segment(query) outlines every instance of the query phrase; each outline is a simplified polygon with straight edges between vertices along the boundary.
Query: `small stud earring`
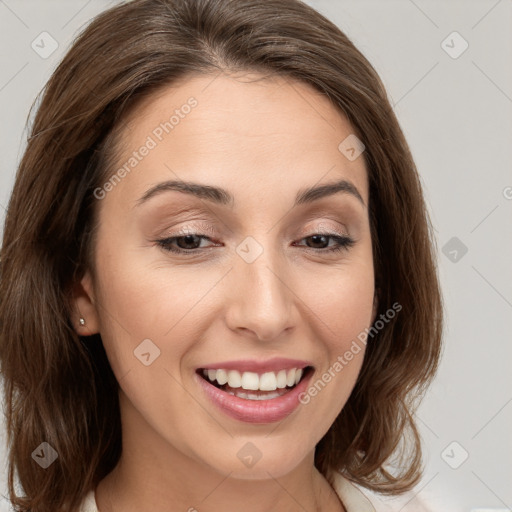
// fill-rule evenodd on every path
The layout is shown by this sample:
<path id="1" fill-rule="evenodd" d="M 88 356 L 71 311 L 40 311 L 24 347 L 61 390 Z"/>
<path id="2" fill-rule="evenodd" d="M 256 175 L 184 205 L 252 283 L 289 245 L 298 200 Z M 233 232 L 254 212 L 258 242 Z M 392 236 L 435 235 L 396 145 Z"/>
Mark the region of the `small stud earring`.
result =
<path id="1" fill-rule="evenodd" d="M 80 317 L 79 322 L 79 323 L 81 326 L 85 326 L 85 322 L 86 323 L 84 318 Z"/>

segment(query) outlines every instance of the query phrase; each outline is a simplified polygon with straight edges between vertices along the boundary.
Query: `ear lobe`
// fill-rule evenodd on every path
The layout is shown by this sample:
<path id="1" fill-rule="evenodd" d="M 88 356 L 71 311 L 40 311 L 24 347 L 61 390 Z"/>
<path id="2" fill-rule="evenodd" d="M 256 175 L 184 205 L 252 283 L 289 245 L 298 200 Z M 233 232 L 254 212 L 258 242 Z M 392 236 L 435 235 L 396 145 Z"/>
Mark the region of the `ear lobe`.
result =
<path id="1" fill-rule="evenodd" d="M 76 283 L 73 289 L 72 309 L 73 313 L 72 322 L 77 333 L 81 336 L 89 336 L 99 332 L 99 321 L 95 301 L 92 278 L 88 270 L 79 283 Z"/>

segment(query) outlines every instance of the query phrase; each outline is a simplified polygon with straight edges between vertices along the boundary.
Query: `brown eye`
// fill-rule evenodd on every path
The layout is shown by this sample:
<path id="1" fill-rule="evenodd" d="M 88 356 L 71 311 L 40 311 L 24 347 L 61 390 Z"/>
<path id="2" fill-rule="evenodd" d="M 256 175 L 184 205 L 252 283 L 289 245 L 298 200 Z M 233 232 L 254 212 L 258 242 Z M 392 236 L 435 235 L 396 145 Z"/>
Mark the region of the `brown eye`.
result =
<path id="1" fill-rule="evenodd" d="M 203 249 L 208 249 L 213 246 L 201 247 L 202 240 L 211 240 L 208 236 L 200 234 L 187 234 L 187 235 L 168 237 L 164 239 L 156 240 L 156 243 L 165 250 L 171 252 L 179 254 L 194 254 Z M 329 253 L 343 250 L 347 250 L 355 244 L 354 240 L 346 236 L 342 236 L 331 234 L 314 234 L 302 239 L 307 242 L 305 248 L 318 252 Z M 332 240 L 335 245 L 329 245 Z M 300 248 L 303 244 L 297 244 Z"/>
<path id="2" fill-rule="evenodd" d="M 175 238 L 177 244 L 179 248 L 184 249 L 195 249 L 199 247 L 201 242 L 201 237 L 193 234 L 189 234 L 184 236 Z"/>
<path id="3" fill-rule="evenodd" d="M 208 247 L 201 247 L 201 240 L 211 240 L 208 236 L 194 233 L 180 236 L 168 237 L 164 239 L 156 240 L 157 244 L 164 249 L 171 252 L 184 254 L 187 253 L 191 254 Z"/>
<path id="4" fill-rule="evenodd" d="M 301 240 L 310 241 L 306 246 L 306 248 L 319 252 L 333 252 L 350 249 L 355 244 L 354 240 L 346 236 L 341 236 L 333 234 L 318 234 L 309 235 Z M 334 241 L 334 245 L 330 246 L 329 245 L 330 240 Z"/>
<path id="5" fill-rule="evenodd" d="M 329 236 L 325 235 L 316 234 L 306 238 L 306 240 L 310 240 L 312 243 L 312 248 L 316 248 L 316 249 L 320 248 L 324 248 L 329 245 L 328 244 L 329 240 Z"/>

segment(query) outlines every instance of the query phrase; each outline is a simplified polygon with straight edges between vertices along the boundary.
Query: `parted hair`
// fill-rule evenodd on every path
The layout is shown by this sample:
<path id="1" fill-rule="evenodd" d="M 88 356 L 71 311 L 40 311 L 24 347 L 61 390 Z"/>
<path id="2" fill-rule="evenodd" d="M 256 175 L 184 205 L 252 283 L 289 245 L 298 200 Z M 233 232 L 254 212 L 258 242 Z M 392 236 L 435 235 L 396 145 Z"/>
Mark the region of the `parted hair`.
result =
<path id="1" fill-rule="evenodd" d="M 416 166 L 383 85 L 371 64 L 336 25 L 299 0 L 135 0 L 114 6 L 97 16 L 77 37 L 43 89 L 39 105 L 30 123 L 27 145 L 18 168 L 6 216 L 0 263 L 0 356 L 7 435 L 9 500 L 17 512 L 75 512 L 84 498 L 118 463 L 122 444 L 117 382 L 105 354 L 100 334 L 79 337 L 72 321 L 72 288 L 92 266 L 98 205 L 93 192 L 113 174 L 118 137 L 126 117 L 143 98 L 192 75 L 253 71 L 304 83 L 323 94 L 348 121 L 366 148 L 362 155 L 368 173 L 370 221 L 379 319 L 397 304 L 402 307 L 392 320 L 369 334 L 362 370 L 346 404 L 315 450 L 315 466 L 330 482 L 338 470 L 355 483 L 381 493 L 398 494 L 412 488 L 422 473 L 421 441 L 413 414 L 437 368 L 441 350 L 443 319 L 442 300 L 437 273 L 435 240 Z M 55 462 L 44 470 L 31 455 L 45 441 L 59 454 Z"/>

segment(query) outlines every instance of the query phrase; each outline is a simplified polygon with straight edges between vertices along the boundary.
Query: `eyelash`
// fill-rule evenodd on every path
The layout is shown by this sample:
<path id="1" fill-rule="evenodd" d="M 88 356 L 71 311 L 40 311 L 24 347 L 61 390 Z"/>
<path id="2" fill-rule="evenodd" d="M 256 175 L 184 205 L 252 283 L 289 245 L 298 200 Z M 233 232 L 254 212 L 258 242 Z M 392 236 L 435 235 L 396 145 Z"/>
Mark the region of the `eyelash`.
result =
<path id="1" fill-rule="evenodd" d="M 347 236 L 342 236 L 331 233 L 315 233 L 300 240 L 300 241 L 317 236 L 321 236 L 332 239 L 338 244 L 329 248 L 317 248 L 305 247 L 313 252 L 322 253 L 337 253 L 345 250 L 347 251 L 356 243 L 353 239 Z M 186 237 L 187 236 L 193 236 L 212 241 L 211 238 L 206 235 L 195 233 L 188 233 L 185 235 L 175 236 L 157 240 L 155 241 L 160 247 L 169 252 L 177 254 L 182 254 L 193 255 L 202 250 L 205 248 L 184 249 L 176 248 L 171 245 L 172 242 Z"/>

